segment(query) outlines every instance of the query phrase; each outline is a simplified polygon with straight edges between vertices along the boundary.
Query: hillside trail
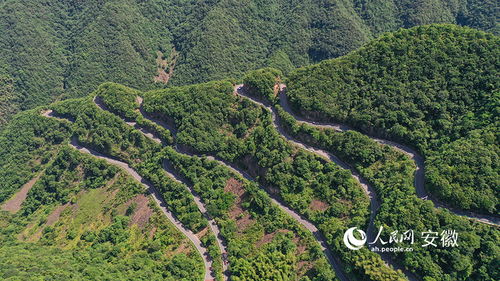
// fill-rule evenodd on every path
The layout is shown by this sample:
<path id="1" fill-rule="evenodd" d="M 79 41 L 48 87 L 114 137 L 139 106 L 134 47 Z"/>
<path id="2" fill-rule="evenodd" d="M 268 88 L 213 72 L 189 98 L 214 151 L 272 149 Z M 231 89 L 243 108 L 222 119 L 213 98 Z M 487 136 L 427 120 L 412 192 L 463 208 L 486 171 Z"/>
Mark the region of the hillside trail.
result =
<path id="1" fill-rule="evenodd" d="M 369 137 L 373 140 L 383 145 L 387 145 L 398 151 L 403 153 L 410 157 L 414 162 L 416 166 L 414 185 L 417 195 L 420 199 L 432 201 L 435 206 L 446 209 L 455 214 L 461 216 L 483 223 L 498 227 L 500 224 L 500 218 L 476 213 L 470 211 L 460 210 L 452 207 L 440 201 L 426 191 L 425 186 L 425 162 L 423 157 L 415 150 L 407 146 L 391 141 L 370 136 Z M 279 98 L 281 107 L 288 113 L 292 115 L 299 123 L 303 123 L 322 129 L 332 129 L 339 132 L 349 131 L 354 129 L 344 124 L 318 122 L 306 119 L 295 114 L 291 108 L 286 93 L 286 85 L 280 84 Z"/>
<path id="2" fill-rule="evenodd" d="M 260 187 L 267 192 L 270 197 L 272 202 L 278 206 L 283 211 L 289 215 L 304 227 L 311 232 L 319 244 L 329 263 L 335 271 L 338 279 L 342 281 L 349 281 L 342 269 L 342 266 L 338 258 L 333 255 L 327 245 L 326 238 L 318 229 L 317 227 L 292 209 L 288 208 L 283 201 L 275 196 L 264 187 L 260 186 Z M 220 164 L 223 165 L 239 176 L 250 181 L 256 182 L 254 178 L 245 171 L 236 167 L 236 166 L 229 162 L 214 156 L 208 155 L 204 155 L 210 160 L 216 161 Z M 162 126 L 174 134 L 178 131 L 172 126 L 163 121 L 153 118 L 142 109 L 142 98 L 138 99 L 140 106 L 140 111 L 146 119 L 161 125 Z M 202 155 L 197 155 L 182 148 L 176 145 L 174 148 L 178 153 L 194 157 L 202 157 Z M 146 136 L 152 139 L 156 139 L 157 142 L 160 141 L 158 137 L 149 132 L 142 131 Z"/>
<path id="3" fill-rule="evenodd" d="M 351 175 L 360 185 L 365 193 L 369 197 L 370 203 L 370 215 L 368 227 L 366 231 L 367 237 L 367 241 L 374 241 L 375 239 L 374 218 L 380 206 L 380 202 L 376 193 L 372 185 L 357 172 L 352 166 L 338 158 L 338 157 L 324 150 L 318 149 L 299 141 L 288 134 L 282 126 L 276 113 L 275 107 L 258 100 L 254 97 L 250 96 L 242 83 L 234 86 L 234 93 L 237 95 L 248 99 L 254 103 L 268 110 L 271 114 L 274 127 L 286 140 L 301 148 L 314 154 L 328 161 L 330 161 L 336 164 L 342 168 L 350 171 Z M 386 264 L 402 271 L 410 281 L 415 281 L 420 279 L 413 273 L 405 269 L 400 264 L 396 262 L 386 253 L 378 253 Z"/>
<path id="4" fill-rule="evenodd" d="M 147 180 L 141 176 L 126 163 L 112 158 L 89 148 L 83 146 L 79 144 L 76 137 L 73 137 L 69 145 L 75 149 L 83 153 L 89 154 L 97 158 L 102 159 L 112 165 L 120 167 L 128 174 L 143 185 L 151 195 L 157 205 L 162 212 L 175 227 L 191 241 L 202 258 L 204 263 L 204 280 L 212 280 L 215 275 L 212 271 L 212 262 L 209 257 L 207 249 L 203 245 L 200 239 L 190 230 L 184 227 L 182 223 L 178 220 L 172 212 L 167 209 L 167 205 L 159 191 Z M 41 115 L 51 118 L 56 118 L 64 121 L 64 118 L 55 117 L 54 113 L 50 110 L 43 113 Z"/>
<path id="5" fill-rule="evenodd" d="M 208 222 L 210 230 L 215 236 L 217 245 L 223 258 L 222 263 L 224 280 L 228 280 L 229 276 L 228 267 L 228 263 L 226 258 L 227 254 L 227 249 L 220 234 L 220 230 L 216 222 L 208 213 L 201 197 L 193 189 L 187 180 L 176 173 L 175 169 L 170 164 L 168 160 L 164 160 L 162 165 L 167 175 L 176 182 L 184 184 L 193 197 L 195 203 L 202 214 Z M 117 116 L 130 126 L 131 126 L 140 131 L 145 136 L 159 144 L 165 145 L 165 143 L 155 134 L 146 129 L 138 126 L 137 122 L 126 120 L 120 116 L 115 114 Z M 112 113 L 106 106 L 101 99 L 96 96 L 93 100 L 98 107 L 103 110 Z M 142 109 L 142 99 L 140 96 L 137 100 Z"/>

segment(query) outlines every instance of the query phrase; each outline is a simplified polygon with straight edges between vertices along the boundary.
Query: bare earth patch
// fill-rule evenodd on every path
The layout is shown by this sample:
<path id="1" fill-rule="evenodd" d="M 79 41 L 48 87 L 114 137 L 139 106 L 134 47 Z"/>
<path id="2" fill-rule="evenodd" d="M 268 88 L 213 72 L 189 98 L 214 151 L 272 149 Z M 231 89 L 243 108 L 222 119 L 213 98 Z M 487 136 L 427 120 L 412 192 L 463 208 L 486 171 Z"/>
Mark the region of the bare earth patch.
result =
<path id="1" fill-rule="evenodd" d="M 135 203 L 136 207 L 129 224 L 131 225 L 135 224 L 139 226 L 140 228 L 144 228 L 147 224 L 149 220 L 153 213 L 153 211 L 149 206 L 149 200 L 147 196 L 143 194 L 139 194 L 129 201 L 127 204 L 128 205 Z"/>
<path id="2" fill-rule="evenodd" d="M 237 228 L 239 232 L 241 232 L 255 221 L 251 219 L 250 214 L 243 209 L 241 205 L 242 200 L 247 196 L 245 191 L 243 187 L 243 183 L 233 178 L 228 179 L 224 188 L 224 191 L 232 193 L 236 195 L 236 200 L 234 205 L 229 212 L 229 218 L 236 220 Z"/>
<path id="3" fill-rule="evenodd" d="M 313 264 L 311 262 L 307 261 L 299 261 L 297 264 L 298 272 L 303 272 L 305 273 L 313 267 Z"/>
<path id="4" fill-rule="evenodd" d="M 55 224 L 59 219 L 62 212 L 69 206 L 70 206 L 70 203 L 66 203 L 66 204 L 56 207 L 47 217 L 44 225 L 34 232 L 36 233 L 30 234 L 30 231 L 26 232 L 23 232 L 18 235 L 18 239 L 24 241 L 35 242 L 39 240 L 42 236 L 43 229 L 48 226 L 51 226 Z M 28 227 L 27 229 L 35 230 L 37 227 L 35 223 L 31 223 Z"/>
<path id="5" fill-rule="evenodd" d="M 236 203 L 240 203 L 243 196 L 246 192 L 243 187 L 243 183 L 242 183 L 234 178 L 229 178 L 226 183 L 225 188 L 224 186 L 224 191 L 233 193 L 234 194 L 237 196 L 236 201 Z"/>
<path id="6" fill-rule="evenodd" d="M 248 212 L 247 212 L 242 216 L 238 216 L 240 217 L 236 218 L 236 222 L 237 228 L 240 233 L 244 233 L 243 232 L 246 228 L 256 222 L 253 220 Z"/>
<path id="7" fill-rule="evenodd" d="M 205 236 L 208 232 L 209 231 L 208 228 L 209 230 L 208 226 L 206 227 L 197 233 L 196 232 L 196 236 L 200 239 Z"/>
<path id="8" fill-rule="evenodd" d="M 2 205 L 2 210 L 8 211 L 12 213 L 15 213 L 20 210 L 22 204 L 25 200 L 29 191 L 37 181 L 40 177 L 41 173 L 24 185 L 21 188 L 14 196 Z"/>
<path id="9" fill-rule="evenodd" d="M 273 93 L 275 97 L 279 94 L 280 88 L 280 84 L 278 83 L 276 83 L 273 88 Z"/>
<path id="10" fill-rule="evenodd" d="M 59 218 L 64 209 L 71 204 L 67 203 L 64 205 L 58 206 L 57 208 L 53 210 L 51 214 L 47 217 L 46 224 L 46 226 L 50 226 L 54 224 Z"/>
<path id="11" fill-rule="evenodd" d="M 320 211 L 324 212 L 325 211 L 329 208 L 329 204 L 325 202 L 315 199 L 310 203 L 310 204 L 309 208 L 315 211 Z"/>
<path id="12" fill-rule="evenodd" d="M 257 242 L 256 247 L 258 248 L 265 244 L 266 244 L 272 241 L 275 236 L 279 233 L 286 233 L 291 231 L 284 229 L 280 229 L 276 231 L 271 233 L 266 234 Z"/>
<path id="13" fill-rule="evenodd" d="M 305 245 L 303 240 L 299 239 L 296 235 L 292 241 L 297 245 L 297 254 L 299 255 L 303 253 L 307 250 L 307 246 Z"/>
<path id="14" fill-rule="evenodd" d="M 246 194 L 245 195 L 246 192 L 243 187 L 243 184 L 234 178 L 229 178 L 226 183 L 224 190 L 225 192 L 229 192 L 235 195 L 236 195 L 235 203 L 229 213 L 230 218 L 235 219 L 239 216 L 245 212 L 242 208 L 241 205 L 242 200 Z"/>
<path id="15" fill-rule="evenodd" d="M 152 227 L 149 233 L 148 237 L 150 240 L 153 239 L 154 236 L 156 232 L 157 228 L 158 227 Z"/>
<path id="16" fill-rule="evenodd" d="M 173 251 L 166 251 L 165 254 L 167 257 L 171 257 L 181 253 L 189 254 L 190 252 L 190 247 L 187 243 L 186 245 L 187 242 L 183 242 Z"/>
<path id="17" fill-rule="evenodd" d="M 154 81 L 162 83 L 167 84 L 170 78 L 172 77 L 176 63 L 178 54 L 174 48 L 171 52 L 170 56 L 167 60 L 163 57 L 163 53 L 161 51 L 157 51 L 157 57 L 156 61 L 157 67 L 157 74 L 154 78 Z"/>

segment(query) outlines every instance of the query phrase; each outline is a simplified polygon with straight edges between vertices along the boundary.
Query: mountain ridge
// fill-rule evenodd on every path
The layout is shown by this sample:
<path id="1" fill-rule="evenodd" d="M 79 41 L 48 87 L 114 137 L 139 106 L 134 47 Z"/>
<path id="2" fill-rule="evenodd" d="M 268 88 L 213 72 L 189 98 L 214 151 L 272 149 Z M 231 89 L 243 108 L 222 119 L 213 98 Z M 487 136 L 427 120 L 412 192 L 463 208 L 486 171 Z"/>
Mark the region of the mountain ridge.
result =
<path id="1" fill-rule="evenodd" d="M 0 73 L 13 81 L 15 97 L 0 102 L 5 123 L 13 113 L 63 98 L 84 96 L 103 82 L 110 81 L 141 89 L 161 88 L 165 85 L 152 83 L 157 68 L 155 62 L 157 51 L 161 51 L 167 59 L 173 49 L 180 53 L 169 84 L 183 85 L 240 76 L 244 72 L 266 66 L 278 67 L 287 72 L 296 67 L 343 55 L 385 32 L 416 25 L 445 22 L 471 26 L 499 34 L 494 12 L 495 1 L 457 1 L 427 0 L 418 2 L 385 0 L 374 2 L 366 1 L 330 0 L 297 2 L 292 0 L 254 1 L 241 1 L 229 0 L 188 2 L 176 1 L 143 1 L 125 0 L 101 1 L 7 0 L 0 3 Z"/>

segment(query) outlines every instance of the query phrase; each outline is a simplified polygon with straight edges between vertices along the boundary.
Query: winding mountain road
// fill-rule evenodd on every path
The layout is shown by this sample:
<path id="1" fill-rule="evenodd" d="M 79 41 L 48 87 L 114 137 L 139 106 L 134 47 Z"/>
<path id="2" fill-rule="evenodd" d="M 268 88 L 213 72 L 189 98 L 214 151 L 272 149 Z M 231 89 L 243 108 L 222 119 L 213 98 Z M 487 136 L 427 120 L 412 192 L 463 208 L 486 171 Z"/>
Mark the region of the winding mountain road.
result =
<path id="1" fill-rule="evenodd" d="M 320 245 L 320 247 L 327 258 L 329 263 L 334 269 L 339 280 L 344 281 L 349 281 L 342 269 L 342 266 L 340 262 L 331 252 L 327 245 L 326 239 L 323 234 L 319 231 L 317 227 L 299 214 L 285 205 L 287 204 L 272 194 L 267 188 L 260 186 L 261 189 L 267 192 L 272 202 L 278 206 L 283 211 L 289 215 L 304 227 L 311 232 Z M 234 165 L 234 164 L 227 161 L 211 155 L 202 155 L 210 160 L 215 161 L 231 170 L 234 173 L 241 177 L 253 182 L 258 183 L 250 174 Z M 176 147 L 176 151 L 179 153 L 194 157 L 203 157 L 180 148 Z"/>
<path id="2" fill-rule="evenodd" d="M 350 170 L 352 176 L 361 186 L 370 199 L 370 209 L 371 213 L 369 226 L 367 232 L 368 240 L 373 237 L 374 232 L 373 229 L 373 223 L 374 217 L 380 205 L 377 195 L 373 187 L 362 177 L 359 174 L 355 169 L 345 162 L 341 160 L 336 156 L 324 150 L 318 149 L 303 143 L 290 136 L 281 125 L 273 107 L 260 101 L 249 95 L 242 84 L 235 86 L 235 93 L 240 96 L 248 99 L 252 101 L 256 104 L 267 109 L 272 114 L 273 125 L 283 137 L 295 145 L 319 156 L 328 161 L 332 161 L 339 166 L 344 169 Z"/>
<path id="3" fill-rule="evenodd" d="M 221 256 L 224 257 L 227 252 L 227 250 L 222 240 L 219 228 L 214 219 L 210 217 L 203 203 L 201 198 L 192 188 L 189 184 L 187 180 L 176 175 L 175 169 L 173 169 L 168 161 L 164 159 L 163 163 L 163 167 L 166 173 L 169 177 L 177 182 L 184 184 L 193 197 L 195 203 L 202 214 L 207 220 L 209 224 L 209 228 L 216 238 L 216 242 L 221 253 Z M 159 144 L 165 145 L 165 143 L 155 134 L 137 125 L 137 123 L 132 121 L 128 121 L 118 115 L 115 115 L 121 118 L 124 122 L 138 130 L 145 136 Z M 96 105 L 102 110 L 111 112 L 99 97 L 95 96 L 93 100 Z M 224 259 L 222 260 L 223 274 L 224 280 L 228 280 L 229 276 L 228 265 Z M 140 96 L 137 100 L 142 112 L 142 102 L 143 100 Z"/>
<path id="4" fill-rule="evenodd" d="M 327 259 L 334 269 L 339 280 L 344 281 L 349 281 L 342 269 L 341 263 L 332 253 L 328 247 L 326 239 L 322 233 L 318 230 L 316 226 L 291 209 L 286 206 L 280 199 L 275 197 L 268 192 L 272 202 L 311 232 L 318 242 Z M 216 235 L 219 247 L 223 252 L 227 252 L 225 247 L 220 238 L 220 232 L 214 220 L 209 217 L 199 195 L 189 188 L 189 192 L 194 196 L 195 202 L 200 210 L 208 220 L 214 234 Z M 232 164 L 222 159 L 217 158 L 213 156 L 206 156 L 210 160 L 215 161 L 228 168 L 235 173 L 248 180 L 256 182 L 248 173 L 238 168 Z M 163 121 L 150 117 L 142 108 L 143 99 L 139 97 L 137 100 L 140 106 L 140 111 L 144 118 L 156 123 L 175 134 L 177 130 Z M 163 166 L 169 176 L 177 181 L 188 185 L 186 179 L 176 175 L 175 171 L 168 161 L 164 161 Z M 136 128 L 147 137 L 158 143 L 163 143 L 159 137 L 145 129 L 138 127 L 136 123 L 124 120 L 127 124 Z M 190 156 L 200 156 L 182 149 L 176 145 L 175 148 L 178 153 Z M 104 110 L 109 111 L 100 99 L 95 98 L 94 101 L 98 107 Z M 230 275 L 227 270 L 227 265 L 223 263 L 225 279 Z M 264 190 L 268 191 L 266 188 L 260 187 Z"/>
<path id="5" fill-rule="evenodd" d="M 272 115 L 273 125 L 283 137 L 295 145 L 334 163 L 345 169 L 350 170 L 354 179 L 359 182 L 363 189 L 370 199 L 370 222 L 367 231 L 368 241 L 374 240 L 374 218 L 381 204 L 373 187 L 350 165 L 329 152 L 309 146 L 291 137 L 280 124 L 279 120 L 274 108 L 270 105 L 257 100 L 248 94 L 243 84 L 235 85 L 234 93 L 255 103 L 267 109 Z M 416 164 L 415 180 L 414 184 L 418 198 L 431 200 L 436 206 L 448 209 L 455 214 L 495 226 L 499 226 L 499 218 L 475 214 L 471 212 L 456 210 L 432 198 L 425 190 L 424 159 L 414 150 L 408 147 L 391 141 L 370 137 L 375 141 L 381 144 L 389 146 L 409 156 Z M 162 210 L 177 228 L 191 240 L 204 259 L 205 267 L 205 280 L 212 277 L 210 273 L 211 265 L 206 249 L 201 245 L 201 241 L 190 231 L 184 228 L 180 222 L 167 210 L 161 196 L 151 184 L 146 181 L 125 163 L 110 158 L 99 153 L 80 146 L 73 139 L 71 145 L 81 151 L 106 160 L 110 163 L 121 167 L 147 187 Z M 348 280 L 339 259 L 333 255 L 327 246 L 326 239 L 314 225 L 293 210 L 287 207 L 281 199 L 276 197 L 265 187 L 261 187 L 268 192 L 273 202 L 307 229 L 312 232 L 335 271 L 338 278 L 342 281 Z M 285 84 L 280 84 L 279 98 L 281 107 L 300 123 L 306 123 L 312 126 L 324 129 L 332 129 L 338 131 L 354 130 L 348 126 L 342 124 L 324 123 L 307 120 L 294 114 L 289 104 Z M 223 254 L 227 251 L 220 236 L 220 232 L 214 220 L 209 217 L 200 197 L 188 185 L 188 190 L 193 196 L 198 207 L 209 222 L 209 226 L 217 238 L 217 243 Z M 210 159 L 218 162 L 242 177 L 251 181 L 255 181 L 247 172 L 222 159 L 211 156 L 206 156 Z M 165 122 L 149 117 L 142 109 L 142 98 L 139 98 L 140 110 L 144 117 L 162 126 L 175 134 L 176 130 Z M 127 124 L 136 128 L 149 138 L 158 143 L 162 143 L 161 139 L 154 134 L 140 127 L 136 123 L 124 120 Z M 384 254 L 382 258 L 396 269 L 401 269 L 410 280 L 419 280 L 416 276 L 404 269 Z M 166 172 L 173 179 L 187 185 L 185 179 L 175 175 L 175 171 L 166 160 L 163 165 Z M 93 100 L 101 109 L 109 111 L 99 98 Z M 43 112 L 43 116 L 57 118 L 51 111 Z M 227 264 L 223 263 L 225 280 L 227 280 L 228 276 Z M 186 151 L 182 151 L 176 146 L 177 152 L 192 156 L 196 155 Z"/>
<path id="6" fill-rule="evenodd" d="M 470 219 L 497 227 L 500 226 L 500 218 L 457 209 L 437 200 L 433 195 L 428 193 L 425 188 L 425 162 L 423 157 L 413 149 L 407 146 L 391 141 L 369 136 L 373 140 L 383 145 L 387 145 L 398 151 L 403 153 L 410 157 L 415 162 L 416 168 L 414 185 L 415 187 L 417 196 L 424 200 L 431 200 L 436 207 L 444 208 L 457 215 L 469 218 Z M 288 113 L 292 115 L 299 123 L 305 123 L 311 126 L 324 129 L 332 129 L 336 131 L 342 132 L 355 129 L 343 124 L 325 123 L 308 120 L 296 115 L 291 108 L 286 93 L 286 85 L 280 84 L 279 98 L 281 107 Z"/>
<path id="7" fill-rule="evenodd" d="M 350 281 L 343 272 L 340 262 L 334 256 L 327 246 L 326 239 L 318 229 L 313 224 L 291 209 L 286 206 L 281 200 L 275 197 L 268 192 L 272 202 L 278 206 L 283 211 L 289 215 L 304 227 L 311 232 L 318 242 L 322 250 L 335 271 L 338 278 L 342 281 Z M 210 160 L 215 161 L 231 170 L 233 172 L 248 180 L 255 182 L 254 178 L 245 171 L 222 159 L 209 155 L 206 157 Z M 161 125 L 162 126 L 174 134 L 178 131 L 174 127 L 161 120 L 150 117 L 146 112 L 142 110 L 142 98 L 138 99 L 138 101 L 141 106 L 141 112 L 144 117 L 151 121 Z M 178 153 L 193 157 L 200 157 L 200 155 L 195 154 L 179 147 L 176 144 L 175 149 Z M 160 139 L 150 133 L 148 134 L 144 134 L 160 143 Z M 168 162 L 164 162 L 164 167 L 168 170 L 173 172 L 172 168 L 168 166 Z M 199 197 L 191 191 L 195 198 Z M 185 179 L 178 178 L 181 182 Z M 262 189 L 267 191 L 266 188 L 261 187 Z M 172 176 L 174 176 L 172 172 Z"/>
<path id="8" fill-rule="evenodd" d="M 136 180 L 140 182 L 146 188 L 153 198 L 156 204 L 173 225 L 190 240 L 203 259 L 205 275 L 204 276 L 204 280 L 213 280 L 214 273 L 212 271 L 212 262 L 209 257 L 207 249 L 203 245 L 199 238 L 191 231 L 185 228 L 180 221 L 176 219 L 174 214 L 168 210 L 161 194 L 151 183 L 143 178 L 133 169 L 126 163 L 109 157 L 103 154 L 80 145 L 75 137 L 73 137 L 70 142 L 70 146 L 82 152 L 104 160 L 110 164 L 117 166 L 121 168 Z M 51 110 L 49 110 L 42 113 L 43 116 L 63 120 L 63 118 L 56 117 Z"/>
<path id="9" fill-rule="evenodd" d="M 176 181 L 185 185 L 189 187 L 188 190 L 192 195 L 196 204 L 203 215 L 207 220 L 210 228 L 216 239 L 217 244 L 223 257 L 227 252 L 226 246 L 224 244 L 220 232 L 219 228 L 214 219 L 210 217 L 203 203 L 201 198 L 192 188 L 188 186 L 188 181 L 181 176 L 177 176 L 175 170 L 172 166 L 170 162 L 164 159 L 163 164 L 164 169 L 169 176 Z M 223 268 L 223 272 L 224 280 L 228 280 L 229 276 L 228 265 L 224 257 L 222 263 Z"/>
<path id="10" fill-rule="evenodd" d="M 312 147 L 297 140 L 289 135 L 281 125 L 274 108 L 270 105 L 257 100 L 248 94 L 242 83 L 234 87 L 234 93 L 239 96 L 246 98 L 258 105 L 267 109 L 271 113 L 272 117 L 273 125 L 278 132 L 288 141 L 299 147 L 317 155 L 323 158 L 327 161 L 331 161 L 342 168 L 350 171 L 352 176 L 360 185 L 369 198 L 370 200 L 370 218 L 368 227 L 366 231 L 367 235 L 367 241 L 375 241 L 374 220 L 375 216 L 380 206 L 380 202 L 374 189 L 354 168 L 334 155 L 326 151 Z M 404 268 L 393 260 L 387 253 L 378 253 L 387 265 L 389 265 L 396 269 L 401 270 L 409 280 L 413 281 L 420 280 L 417 276 Z"/>
<path id="11" fill-rule="evenodd" d="M 329 262 L 335 271 L 337 278 L 342 281 L 347 281 L 349 280 L 343 270 L 342 265 L 339 259 L 335 257 L 328 247 L 326 240 L 326 238 L 317 228 L 317 227 L 292 209 L 288 208 L 282 200 L 276 197 L 266 188 L 261 186 L 261 189 L 266 190 L 272 202 L 277 205 L 280 209 L 289 215 L 304 227 L 311 232 L 320 245 L 323 252 L 327 258 Z M 246 179 L 257 183 L 257 181 L 246 172 L 236 167 L 232 164 L 224 160 L 216 158 L 212 156 L 206 157 L 211 160 L 216 161 L 222 165 L 224 165 L 235 173 Z"/>
<path id="12" fill-rule="evenodd" d="M 261 188 L 267 192 L 272 202 L 277 205 L 280 209 L 289 215 L 304 227 L 311 232 L 320 245 L 320 247 L 327 258 L 328 261 L 335 271 L 337 278 L 341 281 L 349 281 L 349 280 L 343 270 L 339 259 L 334 256 L 328 247 L 326 239 L 322 233 L 318 230 L 316 226 L 291 209 L 286 206 L 284 202 L 274 196 L 265 188 L 261 186 Z M 236 174 L 240 175 L 241 177 L 251 181 L 256 182 L 254 178 L 245 171 L 226 161 L 213 156 L 206 156 L 209 160 L 216 161 L 220 164 L 228 168 Z M 177 130 L 163 121 L 151 117 L 143 111 L 141 105 L 141 112 L 145 118 L 162 126 L 166 129 L 171 131 L 174 135 L 177 131 Z M 176 144 L 175 148 L 178 153 L 190 156 L 199 156 L 179 147 Z M 142 99 L 138 99 L 139 102 L 142 106 Z M 155 139 L 159 140 L 157 137 L 153 136 Z M 170 166 L 166 168 L 170 170 Z M 177 179 L 181 181 L 184 179 Z"/>

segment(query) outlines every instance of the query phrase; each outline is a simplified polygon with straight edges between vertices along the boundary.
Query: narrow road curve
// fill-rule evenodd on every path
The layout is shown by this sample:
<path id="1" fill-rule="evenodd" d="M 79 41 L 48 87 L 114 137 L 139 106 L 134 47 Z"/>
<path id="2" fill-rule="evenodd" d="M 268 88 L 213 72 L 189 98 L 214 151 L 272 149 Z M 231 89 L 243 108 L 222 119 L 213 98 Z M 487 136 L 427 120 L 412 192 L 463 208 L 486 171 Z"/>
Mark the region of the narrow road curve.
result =
<path id="1" fill-rule="evenodd" d="M 319 156 L 328 161 L 332 161 L 339 166 L 344 169 L 350 170 L 352 176 L 361 186 L 370 199 L 370 222 L 367 231 L 367 235 L 370 241 L 374 234 L 373 227 L 373 221 L 376 213 L 380 205 L 377 195 L 373 187 L 363 178 L 359 174 L 359 173 L 348 164 L 341 160 L 336 156 L 326 151 L 312 147 L 296 140 L 296 139 L 290 136 L 280 124 L 280 123 L 273 107 L 256 100 L 255 97 L 250 96 L 242 84 L 235 86 L 235 93 L 240 96 L 248 99 L 258 105 L 267 109 L 272 114 L 273 125 L 283 137 L 295 145 Z"/>
<path id="2" fill-rule="evenodd" d="M 380 202 L 374 189 L 352 166 L 341 160 L 336 156 L 326 151 L 312 147 L 301 142 L 290 136 L 281 125 L 273 107 L 255 99 L 256 98 L 249 95 L 243 84 L 239 84 L 234 86 L 234 93 L 237 95 L 248 99 L 256 104 L 265 108 L 271 113 L 272 117 L 273 125 L 284 138 L 295 145 L 319 156 L 338 165 L 342 168 L 350 171 L 353 178 L 359 183 L 370 200 L 370 215 L 369 224 L 366 232 L 368 241 L 375 241 L 374 220 L 375 216 L 380 206 Z M 393 268 L 401 270 L 410 281 L 419 280 L 415 274 L 407 270 L 397 263 L 386 253 L 378 253 L 387 265 L 391 265 Z M 282 92 L 281 86 L 279 91 Z"/>
<path id="3" fill-rule="evenodd" d="M 213 280 L 213 273 L 211 272 L 212 264 L 207 251 L 198 237 L 191 231 L 185 228 L 180 221 L 176 219 L 174 214 L 167 209 L 167 205 L 159 191 L 148 181 L 143 178 L 133 169 L 126 163 L 121 161 L 116 160 L 98 152 L 80 145 L 75 137 L 73 137 L 70 142 L 70 146 L 83 153 L 86 153 L 92 155 L 97 158 L 102 159 L 111 164 L 121 168 L 136 180 L 146 187 L 147 191 L 149 192 L 160 209 L 173 225 L 191 241 L 203 259 L 205 275 L 204 276 L 204 280 Z M 41 115 L 51 118 L 62 119 L 54 116 L 52 111 L 50 110 L 43 113 Z"/>
<path id="4" fill-rule="evenodd" d="M 440 201 L 431 194 L 428 193 L 425 188 L 425 162 L 423 157 L 413 149 L 407 146 L 391 141 L 368 136 L 373 140 L 381 144 L 390 146 L 394 149 L 407 155 L 415 162 L 416 166 L 415 179 L 414 184 L 417 196 L 421 199 L 432 201 L 436 207 L 444 208 L 457 215 L 469 218 L 470 219 L 497 227 L 500 226 L 500 218 L 493 216 L 478 214 L 470 211 L 460 210 L 452 207 Z M 299 123 L 305 123 L 311 126 L 324 129 L 331 129 L 341 132 L 355 130 L 346 125 L 342 124 L 315 122 L 316 121 L 307 120 L 302 117 L 295 115 L 290 106 L 286 92 L 286 85 L 280 84 L 279 98 L 281 107 L 288 113 L 292 115 Z"/>
<path id="5" fill-rule="evenodd" d="M 290 208 L 288 208 L 282 200 L 274 196 L 264 187 L 260 186 L 261 189 L 266 190 L 272 202 L 277 205 L 280 209 L 289 215 L 298 222 L 304 227 L 311 232 L 320 245 L 320 246 L 328 261 L 335 271 L 337 278 L 342 281 L 349 281 L 349 280 L 344 273 L 340 262 L 333 254 L 330 250 L 326 241 L 326 237 L 318 230 L 316 226 Z M 250 181 L 258 183 L 257 181 L 246 172 L 236 167 L 232 164 L 226 161 L 212 156 L 206 157 L 211 160 L 216 161 L 220 164 L 225 166 L 235 173 L 244 178 Z"/>
<path id="6" fill-rule="evenodd" d="M 214 219 L 210 217 L 204 205 L 200 196 L 189 185 L 187 180 L 182 178 L 175 175 L 175 171 L 168 161 L 164 160 L 163 163 L 163 167 L 167 175 L 172 179 L 176 181 L 185 185 L 187 189 L 192 195 L 195 203 L 202 214 L 208 221 L 210 230 L 215 236 L 217 245 L 220 250 L 222 257 L 226 256 L 227 250 L 223 243 L 219 228 L 216 223 Z M 132 121 L 128 121 L 118 115 L 115 115 L 121 118 L 124 122 L 140 131 L 143 135 L 156 142 L 160 144 L 165 145 L 163 141 L 155 134 L 137 125 L 137 123 Z M 99 97 L 95 96 L 93 101 L 99 108 L 105 111 L 111 112 L 102 101 Z M 224 280 L 227 280 L 229 277 L 228 266 L 223 258 L 222 263 Z M 141 108 L 143 99 L 139 97 L 137 100 Z"/>
<path id="7" fill-rule="evenodd" d="M 185 185 L 188 186 L 188 190 L 192 195 L 196 204 L 203 215 L 207 220 L 209 224 L 210 229 L 215 236 L 218 247 L 221 253 L 222 259 L 223 274 L 224 280 L 228 280 L 229 278 L 228 264 L 224 257 L 227 253 L 227 249 L 222 240 L 219 228 L 215 221 L 208 213 L 203 203 L 201 198 L 188 184 L 188 180 L 181 176 L 175 175 L 177 174 L 175 170 L 169 161 L 165 160 L 164 159 L 163 164 L 164 169 L 169 176 L 176 181 Z"/>
<path id="8" fill-rule="evenodd" d="M 304 227 L 311 232 L 320 245 L 320 247 L 327 258 L 328 261 L 335 271 L 337 278 L 341 281 L 349 281 L 346 275 L 343 271 L 341 263 L 332 253 L 328 247 L 326 239 L 322 233 L 318 230 L 316 226 L 291 209 L 287 207 L 281 199 L 275 197 L 269 192 L 267 192 L 272 202 L 278 206 L 283 211 L 289 215 Z M 225 166 L 235 173 L 246 179 L 257 183 L 248 173 L 236 167 L 231 163 L 213 156 L 206 156 L 209 160 L 216 161 L 220 164 Z M 141 107 L 141 112 L 145 118 L 162 126 L 166 129 L 171 131 L 175 135 L 176 130 L 163 121 L 152 118 L 142 110 L 142 106 Z M 191 156 L 202 157 L 181 148 L 176 145 L 175 149 L 178 153 Z M 139 103 L 142 105 L 142 99 L 139 99 Z M 261 186 L 261 189 L 268 191 L 267 189 Z"/>

